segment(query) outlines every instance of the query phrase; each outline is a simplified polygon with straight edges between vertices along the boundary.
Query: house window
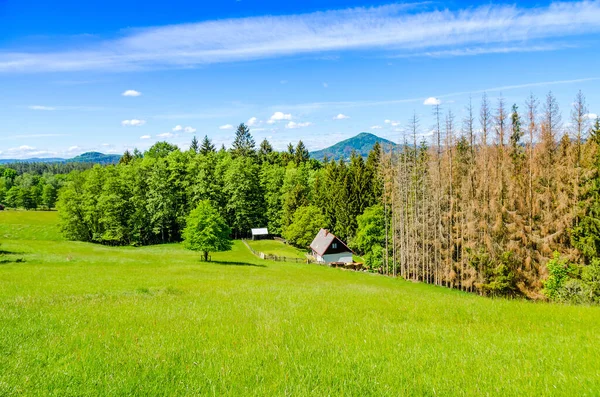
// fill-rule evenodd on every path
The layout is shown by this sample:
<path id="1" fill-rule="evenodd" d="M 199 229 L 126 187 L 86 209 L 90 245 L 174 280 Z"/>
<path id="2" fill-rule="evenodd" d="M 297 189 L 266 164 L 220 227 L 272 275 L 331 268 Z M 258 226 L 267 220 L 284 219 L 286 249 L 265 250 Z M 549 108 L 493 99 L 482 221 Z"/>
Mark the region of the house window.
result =
<path id="1" fill-rule="evenodd" d="M 337 243 L 332 243 L 332 249 L 337 249 Z"/>

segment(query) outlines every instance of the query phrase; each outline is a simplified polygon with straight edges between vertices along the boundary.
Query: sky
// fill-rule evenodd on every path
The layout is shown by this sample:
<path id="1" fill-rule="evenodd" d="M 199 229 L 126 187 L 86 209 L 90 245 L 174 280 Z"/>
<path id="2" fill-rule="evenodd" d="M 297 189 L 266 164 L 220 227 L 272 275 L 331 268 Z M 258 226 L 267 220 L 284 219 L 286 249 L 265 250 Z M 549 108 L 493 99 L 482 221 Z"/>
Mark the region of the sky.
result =
<path id="1" fill-rule="evenodd" d="M 206 135 L 218 145 L 231 145 L 237 124 L 246 123 L 258 144 L 266 137 L 277 150 L 302 139 L 310 150 L 320 149 L 365 131 L 400 143 L 404 138 L 409 120 L 415 113 L 420 121 L 420 135 L 426 140 L 433 124 L 432 104 L 439 103 L 444 112 L 452 111 L 459 126 L 470 100 L 477 109 L 484 91 L 494 104 L 499 97 L 522 108 L 531 92 L 542 100 L 550 90 L 558 98 L 566 128 L 574 96 L 581 89 L 587 99 L 590 121 L 600 112 L 600 1 L 541 2 L 414 2 L 319 0 L 290 1 L 226 0 L 215 1 L 177 0 L 158 2 L 113 0 L 81 1 L 0 0 L 0 158 L 72 157 L 87 151 L 119 153 L 136 148 L 144 150 L 162 139 L 186 148 L 194 135 L 200 139 Z"/>

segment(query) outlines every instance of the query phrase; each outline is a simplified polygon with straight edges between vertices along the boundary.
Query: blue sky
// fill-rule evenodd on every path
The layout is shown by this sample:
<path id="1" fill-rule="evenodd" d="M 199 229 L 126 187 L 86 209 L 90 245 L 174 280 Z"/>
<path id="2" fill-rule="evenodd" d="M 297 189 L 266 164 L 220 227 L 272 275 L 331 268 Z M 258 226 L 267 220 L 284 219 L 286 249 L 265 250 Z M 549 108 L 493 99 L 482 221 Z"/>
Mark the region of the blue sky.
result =
<path id="1" fill-rule="evenodd" d="M 302 138 L 310 149 L 319 149 L 365 130 L 399 142 L 413 112 L 418 113 L 424 137 L 433 123 L 429 104 L 439 100 L 444 111 L 452 110 L 459 122 L 470 97 L 477 108 L 483 91 L 495 102 L 501 94 L 508 104 L 522 105 L 530 91 L 542 99 L 550 89 L 559 100 L 566 126 L 572 101 L 580 88 L 586 96 L 591 118 L 600 111 L 600 1 L 515 3 L 501 2 L 426 2 L 404 3 L 331 0 L 292 2 L 242 0 L 153 2 L 107 0 L 101 2 L 10 0 L 0 1 L 0 158 L 67 157 L 93 150 L 116 154 L 135 147 L 145 149 L 158 140 L 167 140 L 186 148 L 193 135 L 210 137 L 215 143 L 229 145 L 234 135 L 233 127 L 243 121 L 249 124 L 257 142 L 267 137 L 278 150 Z"/>

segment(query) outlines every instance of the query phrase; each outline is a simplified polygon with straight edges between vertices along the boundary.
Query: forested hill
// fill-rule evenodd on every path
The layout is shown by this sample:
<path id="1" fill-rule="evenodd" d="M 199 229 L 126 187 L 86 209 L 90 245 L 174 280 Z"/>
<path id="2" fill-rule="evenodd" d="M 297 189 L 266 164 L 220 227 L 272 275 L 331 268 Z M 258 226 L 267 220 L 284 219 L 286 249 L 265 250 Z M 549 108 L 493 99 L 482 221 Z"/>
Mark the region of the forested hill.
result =
<path id="1" fill-rule="evenodd" d="M 363 132 L 355 136 L 346 140 L 337 143 L 330 147 L 310 153 L 311 157 L 318 160 L 322 160 L 326 157 L 330 159 L 338 159 L 340 158 L 349 159 L 353 151 L 366 158 L 368 156 L 369 152 L 378 141 L 384 149 L 395 148 L 393 147 L 399 146 L 395 143 L 367 132 Z"/>
<path id="2" fill-rule="evenodd" d="M 97 152 L 88 152 L 70 159 L 56 158 L 42 158 L 20 159 L 0 159 L 0 164 L 27 163 L 67 163 L 71 162 L 78 163 L 90 163 L 106 165 L 107 164 L 117 164 L 121 156 L 122 155 L 114 154 L 105 154 Z"/>

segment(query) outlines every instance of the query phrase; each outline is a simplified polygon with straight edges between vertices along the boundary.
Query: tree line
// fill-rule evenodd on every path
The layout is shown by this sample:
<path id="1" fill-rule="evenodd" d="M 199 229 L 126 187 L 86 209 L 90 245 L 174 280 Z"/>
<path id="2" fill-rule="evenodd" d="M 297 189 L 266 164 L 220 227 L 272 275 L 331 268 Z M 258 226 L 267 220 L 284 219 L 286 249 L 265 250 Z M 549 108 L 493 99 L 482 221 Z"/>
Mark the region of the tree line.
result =
<path id="1" fill-rule="evenodd" d="M 21 174 L 16 170 L 10 166 L 0 166 L 0 202 L 9 208 L 23 208 L 28 210 L 37 209 L 51 209 L 55 207 L 59 190 L 62 186 L 67 176 L 64 174 L 55 174 L 51 172 L 44 172 L 43 174 L 31 173 L 26 172 Z"/>
<path id="2" fill-rule="evenodd" d="M 349 161 L 341 160 L 320 162 L 310 158 L 308 150 L 301 141 L 282 152 L 275 151 L 266 139 L 257 147 L 247 126 L 240 124 L 231 150 L 217 150 L 207 136 L 200 142 L 194 138 L 188 150 L 183 151 L 176 146 L 166 142 L 158 142 L 145 152 L 124 153 L 118 165 L 96 166 L 89 170 L 71 172 L 59 194 L 58 206 L 63 231 L 70 239 L 113 245 L 142 245 L 180 241 L 189 213 L 205 200 L 225 219 L 234 238 L 247 237 L 251 228 L 267 226 L 271 234 L 281 235 L 297 246 L 307 247 L 321 227 L 327 227 L 344 239 L 352 239 L 357 230 L 356 218 L 368 207 L 379 202 L 379 170 L 380 148 L 376 147 L 367 160 L 354 154 Z"/>

